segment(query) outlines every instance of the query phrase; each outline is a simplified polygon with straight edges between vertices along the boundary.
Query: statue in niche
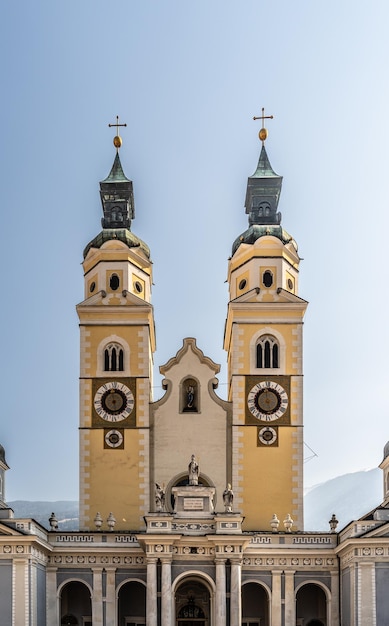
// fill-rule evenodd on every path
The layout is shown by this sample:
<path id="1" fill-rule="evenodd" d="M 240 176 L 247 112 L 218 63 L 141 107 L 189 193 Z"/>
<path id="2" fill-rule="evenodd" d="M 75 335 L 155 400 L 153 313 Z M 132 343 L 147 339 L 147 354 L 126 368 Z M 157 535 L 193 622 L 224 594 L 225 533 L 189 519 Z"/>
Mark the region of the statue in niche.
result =
<path id="1" fill-rule="evenodd" d="M 199 466 L 196 460 L 196 456 L 192 454 L 190 464 L 189 462 L 188 469 L 189 481 L 189 485 L 196 486 L 198 485 L 199 473 Z"/>
<path id="2" fill-rule="evenodd" d="M 183 412 L 197 412 L 196 400 L 197 392 L 197 383 L 192 379 L 187 379 L 183 385 L 183 399 L 182 404 L 183 408 Z"/>
<path id="3" fill-rule="evenodd" d="M 233 492 L 231 486 L 232 485 L 228 483 L 227 487 L 226 488 L 223 493 L 223 503 L 225 508 L 225 512 L 227 513 L 231 513 L 232 511 L 233 499 Z"/>
<path id="4" fill-rule="evenodd" d="M 189 385 L 187 389 L 187 407 L 188 409 L 192 409 L 193 408 L 194 398 L 194 387 L 191 385 Z"/>
<path id="5" fill-rule="evenodd" d="M 165 510 L 165 492 L 163 488 L 157 483 L 155 485 L 155 496 L 156 512 L 160 512 Z"/>

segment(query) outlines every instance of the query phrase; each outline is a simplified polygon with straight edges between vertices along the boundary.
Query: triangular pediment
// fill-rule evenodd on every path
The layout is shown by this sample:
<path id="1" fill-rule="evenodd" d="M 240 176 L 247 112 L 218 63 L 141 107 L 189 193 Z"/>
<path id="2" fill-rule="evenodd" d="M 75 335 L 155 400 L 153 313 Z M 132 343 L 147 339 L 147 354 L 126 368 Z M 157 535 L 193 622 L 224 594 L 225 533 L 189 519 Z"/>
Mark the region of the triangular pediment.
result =
<path id="1" fill-rule="evenodd" d="M 230 304 L 235 304 L 258 303 L 262 303 L 266 302 L 273 303 L 292 303 L 308 305 L 307 301 L 288 291 L 283 289 L 278 289 L 274 296 L 272 300 L 266 299 L 267 300 L 262 299 L 261 290 L 258 288 L 252 289 L 239 296 L 230 302 Z"/>
<path id="2" fill-rule="evenodd" d="M 128 291 L 126 291 L 124 296 L 122 293 L 114 294 L 115 295 L 109 294 L 110 298 L 114 297 L 120 300 L 120 306 L 147 306 L 151 307 L 151 305 L 143 299 L 132 293 Z M 94 294 L 83 301 L 77 305 L 77 307 L 102 306 L 107 306 L 107 294 L 103 291 L 99 291 L 98 293 Z"/>

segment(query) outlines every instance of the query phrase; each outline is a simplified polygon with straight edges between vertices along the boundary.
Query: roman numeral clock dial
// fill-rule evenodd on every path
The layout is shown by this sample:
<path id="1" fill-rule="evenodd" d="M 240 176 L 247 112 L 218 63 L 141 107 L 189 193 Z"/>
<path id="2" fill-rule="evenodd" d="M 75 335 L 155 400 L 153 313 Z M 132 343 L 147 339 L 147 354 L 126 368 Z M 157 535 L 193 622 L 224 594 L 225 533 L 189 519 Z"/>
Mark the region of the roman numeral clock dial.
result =
<path id="1" fill-rule="evenodd" d="M 116 381 L 111 381 L 104 384 L 97 389 L 94 398 L 94 408 L 98 415 L 103 419 L 109 422 L 118 422 L 127 418 L 132 412 L 134 405 L 134 397 L 132 391 L 123 383 Z"/>
<path id="2" fill-rule="evenodd" d="M 262 381 L 253 386 L 249 392 L 247 398 L 247 403 L 250 413 L 257 419 L 264 422 L 269 422 L 274 421 L 282 417 L 288 408 L 288 395 L 285 389 L 279 383 L 272 381 Z"/>

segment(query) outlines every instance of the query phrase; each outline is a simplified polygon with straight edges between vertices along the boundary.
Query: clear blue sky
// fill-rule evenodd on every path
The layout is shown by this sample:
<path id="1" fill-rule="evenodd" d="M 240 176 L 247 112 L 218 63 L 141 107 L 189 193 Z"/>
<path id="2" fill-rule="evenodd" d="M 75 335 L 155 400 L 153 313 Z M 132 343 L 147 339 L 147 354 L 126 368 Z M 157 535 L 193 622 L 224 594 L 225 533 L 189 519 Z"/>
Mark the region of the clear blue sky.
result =
<path id="1" fill-rule="evenodd" d="M 156 370 L 181 348 L 183 336 L 196 336 L 200 349 L 221 365 L 220 394 L 225 396 L 226 360 L 222 347 L 227 301 L 226 274 L 232 241 L 246 228 L 247 218 L 243 209 L 247 178 L 255 170 L 260 148 L 253 116 L 264 106 L 275 119 L 269 123 L 268 155 L 275 171 L 285 177 L 280 205 L 284 228 L 296 238 L 302 258 L 300 296 L 310 301 L 305 327 L 305 440 L 318 456 L 305 464 L 307 487 L 342 473 L 377 466 L 389 436 L 388 403 L 388 279 L 387 238 L 389 230 L 388 115 L 389 4 L 374 0 L 367 5 L 350 0 L 320 2 L 200 0 L 22 1 L 4 3 L 1 22 L 1 204 L 2 348 L 0 442 L 5 446 L 8 464 L 7 499 L 78 499 L 78 395 L 79 339 L 75 304 L 83 299 L 82 250 L 100 228 L 101 211 L 97 183 L 108 174 L 114 157 L 110 123 L 117 114 L 129 125 L 123 132 L 122 164 L 128 177 L 134 181 L 136 216 L 132 230 L 149 244 L 154 262 L 154 302 L 157 328 Z M 155 399 L 162 394 L 156 377 Z"/>

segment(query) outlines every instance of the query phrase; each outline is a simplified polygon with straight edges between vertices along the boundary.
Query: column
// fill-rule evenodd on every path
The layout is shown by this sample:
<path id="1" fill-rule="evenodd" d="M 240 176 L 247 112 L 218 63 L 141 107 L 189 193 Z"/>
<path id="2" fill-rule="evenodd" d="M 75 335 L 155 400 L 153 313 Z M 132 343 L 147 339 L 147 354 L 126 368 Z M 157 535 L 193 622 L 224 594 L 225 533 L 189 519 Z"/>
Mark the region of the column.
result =
<path id="1" fill-rule="evenodd" d="M 241 558 L 237 559 L 231 559 L 231 579 L 230 602 L 230 626 L 241 626 Z"/>
<path id="2" fill-rule="evenodd" d="M 172 603 L 171 580 L 171 557 L 161 557 L 162 567 L 161 594 L 161 626 L 172 626 Z M 149 584 L 148 577 L 147 579 L 147 584 Z"/>
<path id="3" fill-rule="evenodd" d="M 296 606 L 294 584 L 294 577 L 295 571 L 284 571 L 285 579 L 285 626 L 296 626 Z"/>
<path id="4" fill-rule="evenodd" d="M 215 562 L 216 564 L 216 596 L 215 619 L 215 626 L 225 626 L 226 622 L 226 578 L 225 565 L 226 559 L 221 559 L 217 558 Z"/>
<path id="5" fill-rule="evenodd" d="M 281 577 L 282 573 L 281 569 L 276 571 L 272 571 L 272 585 L 271 608 L 271 626 L 277 626 L 281 625 L 282 621 L 281 606 L 282 608 L 281 597 Z"/>
<path id="6" fill-rule="evenodd" d="M 57 586 L 56 582 L 57 568 L 48 567 L 46 571 L 46 616 L 47 624 L 52 624 L 56 625 L 59 624 L 58 599 L 57 596 Z"/>
<path id="7" fill-rule="evenodd" d="M 157 558 L 148 557 L 147 562 L 147 579 L 146 602 L 146 614 L 147 626 L 157 626 Z"/>
<path id="8" fill-rule="evenodd" d="M 94 626 L 103 626 L 103 609 L 102 586 L 102 567 L 97 568 L 92 568 L 93 576 L 93 585 L 92 608 L 92 622 Z"/>
<path id="9" fill-rule="evenodd" d="M 115 578 L 116 568 L 111 568 L 107 567 L 109 568 L 105 568 L 106 574 L 106 586 L 105 609 L 105 623 L 110 626 L 116 624 L 116 615 L 117 611 L 116 604 L 116 593 Z"/>
<path id="10" fill-rule="evenodd" d="M 339 585 L 339 574 L 337 570 L 331 571 L 331 602 L 330 606 L 327 611 L 327 622 L 334 626 L 339 626 L 339 592 L 340 594 Z"/>

